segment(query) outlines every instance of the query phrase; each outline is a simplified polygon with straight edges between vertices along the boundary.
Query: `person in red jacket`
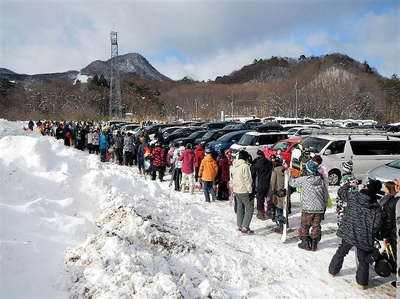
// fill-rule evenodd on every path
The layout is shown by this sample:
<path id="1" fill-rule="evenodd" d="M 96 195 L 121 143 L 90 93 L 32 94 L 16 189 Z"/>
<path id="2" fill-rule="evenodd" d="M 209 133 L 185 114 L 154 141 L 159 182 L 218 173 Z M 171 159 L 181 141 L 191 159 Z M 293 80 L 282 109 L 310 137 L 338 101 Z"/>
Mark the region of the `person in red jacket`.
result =
<path id="1" fill-rule="evenodd" d="M 198 176 L 200 166 L 205 154 L 204 148 L 202 144 L 196 146 L 194 154 L 195 154 L 194 160 L 195 174 L 195 181 L 198 182 L 199 176 L 199 174 Z"/>
<path id="2" fill-rule="evenodd" d="M 194 188 L 194 161 L 195 155 L 192 149 L 192 145 L 190 143 L 186 145 L 186 148 L 182 155 L 179 158 L 180 161 L 182 161 L 182 168 L 181 166 L 182 175 L 181 188 L 182 192 L 185 192 L 185 187 L 187 186 L 187 182 L 188 182 L 189 188 L 190 193 L 193 194 Z"/>
<path id="3" fill-rule="evenodd" d="M 163 182 L 163 179 L 165 168 L 166 163 L 165 159 L 164 150 L 159 143 L 157 143 L 152 153 L 151 152 L 152 164 L 152 180 L 156 180 L 157 170 L 159 174 L 159 180 Z"/>
<path id="4" fill-rule="evenodd" d="M 217 199 L 220 200 L 229 200 L 228 184 L 230 176 L 229 169 L 229 163 L 228 159 L 223 151 L 220 151 L 218 155 L 217 161 L 218 169 L 217 180 L 218 184 L 218 188 Z"/>

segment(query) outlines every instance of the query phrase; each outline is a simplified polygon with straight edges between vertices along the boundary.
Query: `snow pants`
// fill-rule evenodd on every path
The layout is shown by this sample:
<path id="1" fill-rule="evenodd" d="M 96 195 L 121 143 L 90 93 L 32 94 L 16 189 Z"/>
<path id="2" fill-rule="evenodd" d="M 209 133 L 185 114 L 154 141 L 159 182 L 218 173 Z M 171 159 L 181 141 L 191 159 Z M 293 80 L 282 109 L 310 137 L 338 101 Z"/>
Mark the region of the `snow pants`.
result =
<path id="1" fill-rule="evenodd" d="M 369 265 L 367 261 L 366 262 L 366 258 L 372 251 L 365 251 L 357 247 L 356 252 L 358 263 L 356 274 L 356 282 L 360 285 L 367 286 L 369 278 Z M 338 248 L 329 265 L 329 274 L 335 275 L 339 273 L 341 269 L 343 264 L 344 258 L 346 256 L 353 246 L 353 245 L 346 243 L 343 239 L 342 245 Z"/>
<path id="2" fill-rule="evenodd" d="M 203 181 L 203 189 L 205 197 L 205 201 L 208 202 L 210 202 L 210 193 L 214 201 L 216 196 L 213 186 L 213 181 Z"/>
<path id="3" fill-rule="evenodd" d="M 250 223 L 251 222 L 254 210 L 254 199 L 250 199 L 250 194 L 246 193 L 235 193 L 235 197 L 237 202 L 237 226 L 240 227 L 244 228 L 249 229 Z"/>
<path id="4" fill-rule="evenodd" d="M 100 158 L 101 162 L 105 162 L 106 160 L 107 149 L 100 149 Z"/>
<path id="5" fill-rule="evenodd" d="M 181 188 L 182 191 L 184 191 L 187 184 L 189 187 L 190 194 L 191 193 L 193 193 L 194 189 L 194 173 L 188 173 L 190 174 L 184 173 L 182 173 Z"/>
<path id="6" fill-rule="evenodd" d="M 181 168 L 174 168 L 174 172 L 173 175 L 174 181 L 175 191 L 180 191 L 180 185 L 182 177 L 182 173 Z"/>
<path id="7" fill-rule="evenodd" d="M 321 238 L 321 223 L 323 214 L 317 213 L 308 213 L 302 212 L 301 217 L 301 222 L 300 227 L 298 231 L 299 235 L 300 238 L 305 237 L 310 237 L 319 241 Z M 311 228 L 311 234 L 310 231 L 310 226 Z"/>
<path id="8" fill-rule="evenodd" d="M 256 193 L 257 207 L 257 211 L 264 213 L 264 206 L 265 198 L 267 197 L 268 191 L 269 190 L 257 190 Z"/>
<path id="9" fill-rule="evenodd" d="M 228 186 L 228 182 L 219 181 L 218 183 L 218 187 L 217 198 L 219 200 L 229 200 L 229 193 Z"/>
<path id="10" fill-rule="evenodd" d="M 126 151 L 125 150 L 124 157 L 124 165 L 127 165 L 132 166 L 133 164 L 133 157 L 132 152 Z"/>
<path id="11" fill-rule="evenodd" d="M 152 180 L 156 180 L 157 173 L 158 171 L 159 179 L 160 181 L 164 181 L 163 180 L 165 169 L 163 166 L 152 166 Z"/>

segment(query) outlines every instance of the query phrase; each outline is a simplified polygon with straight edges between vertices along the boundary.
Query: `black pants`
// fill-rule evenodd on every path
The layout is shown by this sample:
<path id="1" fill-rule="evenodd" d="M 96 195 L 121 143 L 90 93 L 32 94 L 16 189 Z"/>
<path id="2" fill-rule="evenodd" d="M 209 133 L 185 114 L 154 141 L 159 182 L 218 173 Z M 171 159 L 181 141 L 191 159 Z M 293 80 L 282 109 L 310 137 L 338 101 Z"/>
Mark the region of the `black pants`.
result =
<path id="1" fill-rule="evenodd" d="M 101 155 L 100 158 L 101 162 L 105 162 L 106 161 L 106 157 L 107 151 L 106 149 L 101 149 L 100 151 Z"/>
<path id="2" fill-rule="evenodd" d="M 257 190 L 256 193 L 257 207 L 257 211 L 261 211 L 264 212 L 264 205 L 265 199 L 267 195 L 267 190 Z"/>
<path id="3" fill-rule="evenodd" d="M 130 152 L 126 151 L 125 154 L 124 158 L 125 158 L 124 164 L 127 165 L 132 166 L 133 164 L 133 157 L 132 152 Z"/>
<path id="4" fill-rule="evenodd" d="M 152 169 L 152 180 L 156 180 L 157 171 L 159 175 L 159 180 L 162 181 L 163 181 L 164 174 L 165 170 L 165 168 L 161 166 L 153 166 Z"/>
<path id="5" fill-rule="evenodd" d="M 373 251 L 367 251 L 357 248 L 356 253 L 358 261 L 358 264 L 356 272 L 356 279 L 357 283 L 364 286 L 368 285 L 369 275 L 369 265 L 365 258 Z M 353 245 L 347 243 L 343 240 L 341 246 L 337 250 L 330 263 L 329 268 L 329 274 L 335 275 L 339 273 L 341 269 L 343 264 L 344 258 L 346 256 L 353 246 Z"/>
<path id="6" fill-rule="evenodd" d="M 115 151 L 116 158 L 121 166 L 123 163 L 123 149 L 121 148 L 116 148 Z"/>
<path id="7" fill-rule="evenodd" d="M 218 188 L 217 199 L 220 200 L 227 200 L 229 199 L 228 184 L 227 182 L 219 181 L 218 184 Z"/>
<path id="8" fill-rule="evenodd" d="M 181 168 L 174 168 L 174 172 L 173 174 L 175 186 L 175 190 L 178 191 L 180 191 L 180 187 L 182 176 Z"/>
<path id="9" fill-rule="evenodd" d="M 199 175 L 198 177 L 199 170 L 199 167 L 195 167 L 195 182 L 198 182 Z"/>

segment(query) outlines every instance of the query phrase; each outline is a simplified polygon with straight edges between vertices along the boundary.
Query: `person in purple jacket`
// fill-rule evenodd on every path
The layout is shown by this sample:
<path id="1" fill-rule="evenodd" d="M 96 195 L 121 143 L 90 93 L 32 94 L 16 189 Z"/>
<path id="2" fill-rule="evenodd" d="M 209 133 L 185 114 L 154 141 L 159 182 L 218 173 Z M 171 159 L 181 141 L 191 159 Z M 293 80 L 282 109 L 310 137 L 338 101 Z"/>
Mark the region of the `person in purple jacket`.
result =
<path id="1" fill-rule="evenodd" d="M 181 188 L 182 192 L 185 192 L 185 189 L 188 183 L 190 193 L 193 194 L 194 188 L 194 153 L 192 149 L 192 144 L 188 143 L 185 148 L 184 152 L 182 154 L 179 158 L 180 161 L 182 161 L 182 169 L 181 167 L 182 175 Z"/>

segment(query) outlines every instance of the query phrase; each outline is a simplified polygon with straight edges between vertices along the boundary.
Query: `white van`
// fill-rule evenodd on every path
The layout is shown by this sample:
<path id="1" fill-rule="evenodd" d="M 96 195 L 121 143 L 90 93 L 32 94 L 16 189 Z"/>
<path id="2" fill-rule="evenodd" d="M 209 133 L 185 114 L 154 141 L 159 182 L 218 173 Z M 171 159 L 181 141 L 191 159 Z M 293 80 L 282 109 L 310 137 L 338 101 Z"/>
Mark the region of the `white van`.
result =
<path id="1" fill-rule="evenodd" d="M 392 137 L 381 135 L 314 135 L 307 138 L 301 142 L 302 147 L 310 149 L 311 152 L 317 153 L 323 158 L 323 164 L 328 168 L 330 184 L 334 185 L 339 184 L 341 177 L 340 171 L 342 162 L 352 160 L 354 169 L 354 174 L 356 178 L 365 180 L 367 175 L 368 170 L 400 158 L 400 138 Z M 296 157 L 292 155 L 292 159 Z"/>
<path id="2" fill-rule="evenodd" d="M 249 132 L 243 135 L 239 141 L 235 144 L 233 144 L 230 148 L 232 151 L 232 155 L 236 156 L 237 153 L 241 150 L 245 150 L 251 155 L 253 159 L 255 158 L 259 149 L 263 149 L 267 146 L 270 146 L 283 139 L 287 139 L 287 132 L 282 132 L 273 131 L 269 132 Z"/>

